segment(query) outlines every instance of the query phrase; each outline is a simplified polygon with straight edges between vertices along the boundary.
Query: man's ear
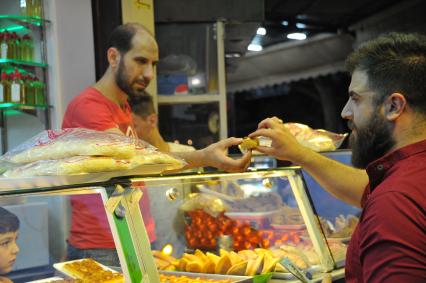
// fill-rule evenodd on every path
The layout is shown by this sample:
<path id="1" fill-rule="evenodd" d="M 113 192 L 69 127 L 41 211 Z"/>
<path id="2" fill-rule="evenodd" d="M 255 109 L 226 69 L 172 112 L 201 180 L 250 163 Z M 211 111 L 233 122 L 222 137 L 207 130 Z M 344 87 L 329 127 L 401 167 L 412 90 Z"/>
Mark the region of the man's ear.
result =
<path id="1" fill-rule="evenodd" d="M 158 115 L 156 113 L 152 113 L 154 114 L 149 114 L 151 115 L 147 116 L 147 120 L 151 126 L 156 127 L 157 127 L 158 123 Z"/>
<path id="2" fill-rule="evenodd" d="M 392 121 L 397 119 L 400 115 L 401 116 L 406 109 L 407 105 L 407 101 L 403 94 L 399 93 L 393 93 L 385 100 L 384 104 L 385 116 L 388 120 Z"/>
<path id="3" fill-rule="evenodd" d="M 117 68 L 119 65 L 121 59 L 121 55 L 119 51 L 115 48 L 114 47 L 110 47 L 107 51 L 107 57 L 109 64 L 112 68 Z"/>

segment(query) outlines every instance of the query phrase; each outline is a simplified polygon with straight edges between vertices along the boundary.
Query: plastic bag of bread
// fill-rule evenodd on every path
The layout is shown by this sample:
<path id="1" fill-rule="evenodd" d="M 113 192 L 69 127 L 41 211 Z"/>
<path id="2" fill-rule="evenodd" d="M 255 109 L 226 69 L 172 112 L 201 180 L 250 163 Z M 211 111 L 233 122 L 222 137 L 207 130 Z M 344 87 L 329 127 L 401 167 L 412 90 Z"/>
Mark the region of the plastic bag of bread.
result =
<path id="1" fill-rule="evenodd" d="M 145 147 L 139 147 L 139 145 L 136 149 L 135 154 L 130 160 L 129 168 L 132 169 L 142 165 L 155 164 L 167 164 L 166 170 L 174 170 L 182 168 L 187 164 L 184 160 L 177 158 L 165 153 L 159 151 L 155 148 L 151 146 Z"/>
<path id="2" fill-rule="evenodd" d="M 313 150 L 318 152 L 325 151 L 332 151 L 337 149 L 341 145 L 345 138 L 346 138 L 347 134 L 338 134 L 330 132 L 325 130 L 319 129 L 315 130 L 306 125 L 298 123 L 286 123 L 284 124 L 295 137 L 299 143 Z"/>
<path id="3" fill-rule="evenodd" d="M 3 173 L 3 177 L 19 177 L 42 176 L 50 176 L 73 175 L 77 174 L 125 170 L 130 168 L 131 163 L 129 160 L 115 159 L 111 157 L 101 157 L 79 156 L 72 157 L 56 160 L 42 160 L 22 165 L 12 169 L 10 169 Z"/>
<path id="4" fill-rule="evenodd" d="M 2 156 L 1 160 L 22 164 L 42 160 L 60 159 L 75 156 L 106 156 L 121 159 L 129 159 L 135 155 L 136 145 L 143 147 L 145 146 L 138 139 L 138 144 L 135 143 L 135 139 L 124 135 L 100 131 L 78 128 L 55 130 L 47 130 L 40 133 Z"/>

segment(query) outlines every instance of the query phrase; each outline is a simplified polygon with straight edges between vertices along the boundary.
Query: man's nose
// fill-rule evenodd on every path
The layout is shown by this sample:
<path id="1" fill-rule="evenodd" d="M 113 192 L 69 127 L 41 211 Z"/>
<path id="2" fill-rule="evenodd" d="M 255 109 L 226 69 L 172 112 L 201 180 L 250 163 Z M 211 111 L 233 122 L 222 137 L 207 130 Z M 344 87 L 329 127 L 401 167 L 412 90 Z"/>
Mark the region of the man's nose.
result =
<path id="1" fill-rule="evenodd" d="M 352 114 L 351 103 L 349 99 L 343 108 L 341 113 L 341 117 L 344 119 L 349 119 L 351 118 L 353 113 Z"/>
<path id="2" fill-rule="evenodd" d="M 143 75 L 145 79 L 152 80 L 152 79 L 154 75 L 154 66 L 152 64 L 148 64 L 144 70 L 144 71 Z"/>

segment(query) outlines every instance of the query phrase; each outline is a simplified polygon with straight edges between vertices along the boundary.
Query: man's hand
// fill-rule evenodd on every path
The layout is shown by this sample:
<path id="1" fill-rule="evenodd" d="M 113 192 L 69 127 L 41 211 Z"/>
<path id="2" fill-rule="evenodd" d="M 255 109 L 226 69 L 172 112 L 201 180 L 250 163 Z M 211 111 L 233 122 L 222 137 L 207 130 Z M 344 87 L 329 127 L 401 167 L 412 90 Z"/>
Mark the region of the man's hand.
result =
<path id="1" fill-rule="evenodd" d="M 246 170 L 250 163 L 251 159 L 251 151 L 245 154 L 239 159 L 233 159 L 227 155 L 227 151 L 229 147 L 240 144 L 243 140 L 241 138 L 237 138 L 231 137 L 212 144 L 205 148 L 199 151 L 202 155 L 200 162 L 202 163 L 201 166 L 209 166 L 224 170 L 230 172 L 242 172 Z"/>
<path id="2" fill-rule="evenodd" d="M 252 138 L 263 136 L 271 139 L 272 142 L 270 147 L 259 146 L 255 149 L 267 155 L 269 155 L 281 160 L 287 160 L 291 161 L 295 163 L 299 163 L 309 149 L 299 144 L 299 143 L 296 139 L 284 125 L 281 119 L 275 117 L 265 119 L 259 123 L 257 130 L 248 136 Z"/>

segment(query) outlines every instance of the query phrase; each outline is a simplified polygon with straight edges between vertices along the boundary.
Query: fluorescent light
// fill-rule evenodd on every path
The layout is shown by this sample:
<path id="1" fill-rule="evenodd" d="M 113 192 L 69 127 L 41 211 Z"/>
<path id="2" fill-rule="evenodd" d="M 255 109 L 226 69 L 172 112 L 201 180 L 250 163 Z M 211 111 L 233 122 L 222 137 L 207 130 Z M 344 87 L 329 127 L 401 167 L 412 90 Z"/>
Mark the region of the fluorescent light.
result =
<path id="1" fill-rule="evenodd" d="M 305 40 L 307 36 L 305 35 L 307 34 L 301 33 L 291 33 L 287 35 L 287 38 L 290 39 L 301 40 Z"/>
<path id="2" fill-rule="evenodd" d="M 250 51 L 260 51 L 262 50 L 262 46 L 261 45 L 253 44 L 252 43 L 248 45 L 247 49 Z"/>
<path id="3" fill-rule="evenodd" d="M 296 23 L 296 27 L 300 29 L 306 28 L 306 24 L 302 23 Z"/>
<path id="4" fill-rule="evenodd" d="M 288 26 L 289 24 L 289 22 L 285 20 L 280 23 L 284 26 Z"/>
<path id="5" fill-rule="evenodd" d="M 257 30 L 257 34 L 260 35 L 266 35 L 266 29 L 263 27 L 259 27 Z"/>

